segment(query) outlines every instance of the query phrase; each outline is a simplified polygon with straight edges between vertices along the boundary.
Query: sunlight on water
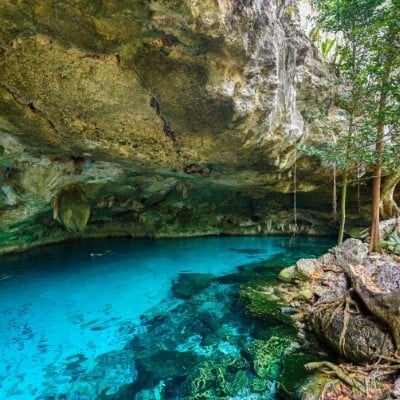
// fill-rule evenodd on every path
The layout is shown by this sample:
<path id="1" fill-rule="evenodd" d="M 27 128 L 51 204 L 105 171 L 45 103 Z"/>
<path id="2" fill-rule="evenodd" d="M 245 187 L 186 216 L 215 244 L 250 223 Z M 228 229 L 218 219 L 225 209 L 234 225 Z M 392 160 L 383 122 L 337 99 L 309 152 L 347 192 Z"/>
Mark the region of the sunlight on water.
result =
<path id="1" fill-rule="evenodd" d="M 183 324 L 189 325 L 194 316 L 189 313 L 190 297 L 177 299 L 171 291 L 173 282 L 183 273 L 198 273 L 219 276 L 237 271 L 237 266 L 267 260 L 274 256 L 317 256 L 333 244 L 329 239 L 299 239 L 290 247 L 289 238 L 241 237 L 222 237 L 172 240 L 112 240 L 76 242 L 45 247 L 22 254 L 0 258 L 0 351 L 1 355 L 0 374 L 0 398 L 20 400 L 33 399 L 99 399 L 116 392 L 122 385 L 131 383 L 138 379 L 138 370 L 150 367 L 141 365 L 149 358 L 135 361 L 137 350 L 132 343 L 137 340 L 142 350 L 151 336 L 157 334 L 164 347 L 172 346 L 177 354 L 194 354 L 205 357 L 215 350 L 224 355 L 240 353 L 237 344 L 226 339 L 210 339 L 210 345 L 204 343 L 204 335 Z M 219 300 L 205 298 L 204 303 L 196 305 L 196 312 L 202 307 L 203 312 L 218 314 L 218 309 L 231 286 L 214 287 L 213 295 Z M 239 335 L 239 322 L 224 321 L 227 335 Z M 162 329 L 150 320 L 154 314 L 167 315 L 170 320 Z M 176 335 L 172 329 L 177 329 L 182 338 L 179 344 L 167 342 Z M 163 380 L 159 379 L 151 390 L 154 398 L 157 385 L 162 385 Z M 173 310 L 182 310 L 181 314 L 172 317 Z M 221 310 L 219 318 L 225 318 L 225 310 Z"/>

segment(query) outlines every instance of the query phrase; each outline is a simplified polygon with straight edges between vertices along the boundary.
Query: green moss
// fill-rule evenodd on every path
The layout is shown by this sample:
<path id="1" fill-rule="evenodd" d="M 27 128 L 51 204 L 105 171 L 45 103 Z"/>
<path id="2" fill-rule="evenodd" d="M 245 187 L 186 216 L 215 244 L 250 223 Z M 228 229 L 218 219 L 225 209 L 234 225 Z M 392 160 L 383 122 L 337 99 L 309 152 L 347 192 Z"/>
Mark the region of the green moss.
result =
<path id="1" fill-rule="evenodd" d="M 153 7 L 158 9 L 162 8 L 162 9 L 166 14 L 170 14 L 172 15 L 176 13 L 182 15 L 190 16 L 191 14 L 184 1 L 180 0 L 157 0 L 153 3 Z"/>
<path id="2" fill-rule="evenodd" d="M 84 229 L 89 219 L 90 213 L 90 205 L 81 187 L 76 184 L 70 184 L 62 189 L 59 195 L 58 201 L 59 207 L 59 217 L 65 228 L 69 231 L 80 231 Z"/>
<path id="3" fill-rule="evenodd" d="M 287 338 L 273 336 L 267 341 L 259 340 L 255 340 L 245 347 L 245 354 L 252 362 L 254 370 L 259 378 L 266 379 L 275 379 L 280 375 L 282 360 L 283 356 L 292 352 L 297 345 L 291 340 Z"/>
<path id="4" fill-rule="evenodd" d="M 289 267 L 288 267 L 281 270 L 278 275 L 278 279 L 284 282 L 292 282 L 294 279 L 295 271 L 295 267 L 293 266 Z"/>
<path id="5" fill-rule="evenodd" d="M 270 298 L 263 292 L 255 289 L 248 284 L 241 286 L 240 293 L 240 301 L 242 305 L 244 305 L 247 315 L 269 322 L 282 323 L 294 327 L 294 320 L 289 316 L 281 313 L 282 304 Z"/>
<path id="6" fill-rule="evenodd" d="M 310 399 L 314 399 L 316 400 L 321 398 L 324 391 L 325 385 L 333 379 L 327 375 L 323 373 L 319 373 L 312 376 L 310 380 L 302 387 L 298 390 L 303 394 L 301 398 Z"/>
<path id="7" fill-rule="evenodd" d="M 297 392 L 304 383 L 305 379 L 309 376 L 309 372 L 304 368 L 304 365 L 310 362 L 314 361 L 318 361 L 321 357 L 314 354 L 301 352 L 294 353 L 286 355 L 282 358 L 282 362 L 283 368 L 278 380 L 280 386 L 287 394 L 291 396 L 295 396 Z"/>
<path id="8" fill-rule="evenodd" d="M 297 297 L 299 300 L 310 301 L 313 297 L 314 295 L 311 284 L 307 282 L 306 283 L 302 283 L 300 290 L 297 296 Z"/>

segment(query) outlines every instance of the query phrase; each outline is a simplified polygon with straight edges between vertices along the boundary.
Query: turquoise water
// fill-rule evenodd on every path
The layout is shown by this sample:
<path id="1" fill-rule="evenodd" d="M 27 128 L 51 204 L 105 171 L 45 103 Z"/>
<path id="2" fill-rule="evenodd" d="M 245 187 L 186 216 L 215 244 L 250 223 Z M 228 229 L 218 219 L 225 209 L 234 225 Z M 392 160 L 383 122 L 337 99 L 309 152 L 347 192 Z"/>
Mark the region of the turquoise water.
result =
<path id="1" fill-rule="evenodd" d="M 268 237 L 210 237 L 206 238 L 170 240 L 139 240 L 127 239 L 75 242 L 44 247 L 21 254 L 2 257 L 0 261 L 0 379 L 0 399 L 54 399 L 88 400 L 101 399 L 159 399 L 194 398 L 190 392 L 201 364 L 214 363 L 213 375 L 235 356 L 237 364 L 241 359 L 241 349 L 254 339 L 254 321 L 247 319 L 238 303 L 237 295 L 244 265 L 257 266 L 257 275 L 264 262 L 273 259 L 289 264 L 298 258 L 318 256 L 334 243 L 329 239 Z M 274 399 L 273 383 L 260 391 L 242 389 L 234 395 L 235 385 L 225 388 L 227 380 L 242 376 L 251 382 L 251 368 L 242 367 L 221 378 L 226 392 L 221 398 Z M 260 273 L 275 275 L 279 267 L 264 266 Z M 206 381 L 204 392 L 211 393 L 213 383 Z"/>

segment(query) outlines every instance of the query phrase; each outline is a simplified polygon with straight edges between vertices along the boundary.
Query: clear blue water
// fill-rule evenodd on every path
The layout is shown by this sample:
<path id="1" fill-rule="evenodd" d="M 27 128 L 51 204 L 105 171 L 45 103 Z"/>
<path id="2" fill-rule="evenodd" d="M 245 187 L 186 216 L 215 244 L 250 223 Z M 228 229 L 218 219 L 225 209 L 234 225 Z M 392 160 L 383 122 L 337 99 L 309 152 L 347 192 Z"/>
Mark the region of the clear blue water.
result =
<path id="1" fill-rule="evenodd" d="M 232 307 L 228 301 L 238 289 L 238 285 L 215 285 L 197 296 L 176 298 L 171 287 L 182 274 L 193 273 L 212 274 L 217 277 L 238 272 L 238 266 L 267 261 L 274 257 L 282 258 L 282 264 L 288 264 L 297 258 L 318 256 L 334 243 L 330 239 L 298 238 L 293 242 L 290 238 L 274 237 L 208 237 L 193 239 L 165 240 L 139 240 L 127 239 L 74 242 L 40 248 L 24 253 L 0 258 L 0 399 L 20 400 L 35 399 L 65 399 L 82 400 L 110 398 L 123 386 L 135 383 L 140 395 L 125 398 L 179 398 L 176 394 L 164 395 L 160 385 L 174 380 L 165 372 L 153 376 L 148 384 L 140 382 L 146 368 L 150 369 L 150 347 L 154 352 L 154 343 L 148 343 L 152 337 L 163 352 L 172 348 L 176 354 L 194 353 L 202 359 L 214 351 L 224 354 L 240 352 L 237 338 L 246 335 L 247 340 L 253 333 L 240 321 L 229 321 L 229 315 L 227 310 Z M 219 334 L 224 335 L 219 339 L 196 331 L 196 327 L 189 326 L 199 312 L 215 316 Z M 170 340 L 179 336 L 179 344 Z M 279 270 L 273 267 L 270 272 L 274 274 Z M 235 341 L 226 337 L 236 337 Z"/>

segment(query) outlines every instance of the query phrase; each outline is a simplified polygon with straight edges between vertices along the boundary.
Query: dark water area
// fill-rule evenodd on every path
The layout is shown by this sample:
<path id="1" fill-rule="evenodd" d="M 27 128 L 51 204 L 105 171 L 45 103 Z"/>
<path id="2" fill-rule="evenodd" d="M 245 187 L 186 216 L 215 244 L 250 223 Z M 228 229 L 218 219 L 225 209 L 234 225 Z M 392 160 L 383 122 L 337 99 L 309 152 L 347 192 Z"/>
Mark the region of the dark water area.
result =
<path id="1" fill-rule="evenodd" d="M 0 383 L 0 399 L 24 400 L 29 399 L 110 400 L 123 399 L 276 399 L 283 355 L 294 357 L 302 350 L 284 326 L 272 322 L 268 324 L 247 318 L 239 301 L 240 284 L 254 277 L 266 276 L 275 277 L 282 267 L 292 264 L 300 257 L 316 257 L 335 244 L 330 238 L 250 237 L 207 237 L 207 238 L 163 240 L 125 239 L 78 241 L 38 248 L 25 253 L 0 257 Z"/>

